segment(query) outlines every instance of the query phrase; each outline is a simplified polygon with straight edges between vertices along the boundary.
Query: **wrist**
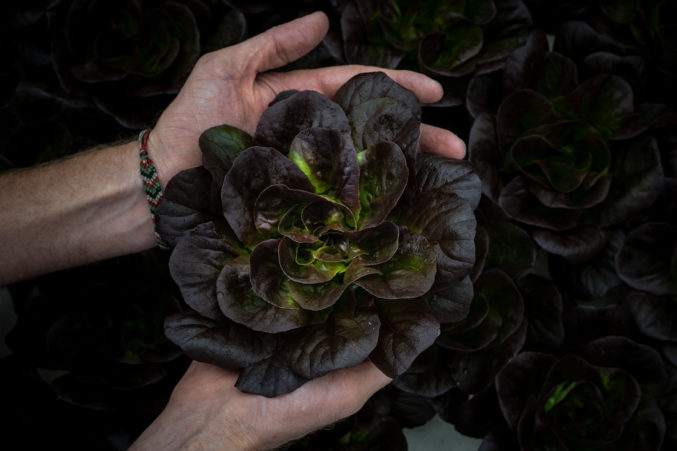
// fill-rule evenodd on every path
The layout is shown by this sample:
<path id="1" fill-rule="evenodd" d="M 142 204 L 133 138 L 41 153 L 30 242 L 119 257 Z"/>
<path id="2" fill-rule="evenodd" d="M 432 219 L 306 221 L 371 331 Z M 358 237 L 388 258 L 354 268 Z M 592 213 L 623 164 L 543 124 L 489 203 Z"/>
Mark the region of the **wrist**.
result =
<path id="1" fill-rule="evenodd" d="M 178 168 L 177 162 L 172 161 L 172 153 L 167 151 L 168 147 L 165 143 L 161 134 L 152 130 L 148 137 L 146 148 L 149 156 L 155 164 L 156 171 L 163 190 L 166 188 L 167 184 L 172 177 L 182 170 L 182 168 Z"/>
<path id="2" fill-rule="evenodd" d="M 178 173 L 186 169 L 202 165 L 202 156 L 198 144 L 198 139 L 191 133 L 176 133 L 173 128 L 167 133 L 168 128 L 159 123 L 152 131 L 149 136 L 147 144 L 147 150 L 150 157 L 154 162 L 163 189 L 167 186 L 168 182 Z"/>
<path id="3" fill-rule="evenodd" d="M 249 440 L 244 435 L 240 434 L 237 426 L 219 420 L 219 413 L 223 413 L 220 406 L 212 410 L 207 405 L 196 400 L 190 404 L 178 403 L 171 399 L 164 410 L 130 447 L 128 451 L 154 449 L 161 449 L 165 451 L 188 451 L 210 449 L 224 449 L 238 451 L 259 451 L 272 448 L 259 445 L 256 440 Z M 229 418 L 234 417 L 230 413 Z"/>

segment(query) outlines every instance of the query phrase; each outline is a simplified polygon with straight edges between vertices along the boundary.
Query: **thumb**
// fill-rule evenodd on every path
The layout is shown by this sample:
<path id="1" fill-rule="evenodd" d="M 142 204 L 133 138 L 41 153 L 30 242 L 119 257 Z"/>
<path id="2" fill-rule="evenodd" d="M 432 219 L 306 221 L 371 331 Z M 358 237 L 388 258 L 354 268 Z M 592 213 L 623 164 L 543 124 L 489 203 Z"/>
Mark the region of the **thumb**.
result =
<path id="1" fill-rule="evenodd" d="M 239 44 L 235 47 L 242 55 L 250 55 L 250 63 L 249 67 L 258 73 L 281 67 L 300 58 L 309 52 L 320 43 L 328 31 L 329 23 L 327 16 L 321 12 L 316 12 L 272 28 Z"/>

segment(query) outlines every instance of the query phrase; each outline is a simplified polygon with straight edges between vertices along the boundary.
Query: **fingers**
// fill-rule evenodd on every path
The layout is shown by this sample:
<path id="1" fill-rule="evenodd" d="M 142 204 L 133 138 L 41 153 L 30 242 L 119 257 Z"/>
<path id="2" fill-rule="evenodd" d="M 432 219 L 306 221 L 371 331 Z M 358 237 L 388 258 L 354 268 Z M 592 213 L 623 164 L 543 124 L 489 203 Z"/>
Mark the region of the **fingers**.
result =
<path id="1" fill-rule="evenodd" d="M 336 378 L 351 386 L 346 387 L 350 392 L 357 393 L 359 397 L 364 399 L 364 401 L 374 393 L 384 387 L 393 380 L 380 371 L 371 361 L 367 360 L 359 365 L 336 371 Z"/>
<path id="2" fill-rule="evenodd" d="M 349 378 L 355 387 L 356 392 L 362 392 L 364 401 L 365 401 L 376 392 L 390 383 L 392 379 L 379 370 L 371 361 L 366 361 L 359 365 L 346 369 L 343 377 Z"/>
<path id="3" fill-rule="evenodd" d="M 235 46 L 224 50 L 235 50 L 250 62 L 248 67 L 254 74 L 281 67 L 298 59 L 309 52 L 321 42 L 328 30 L 329 24 L 327 16 L 321 12 L 317 12 L 281 25 L 274 27 Z M 223 53 L 229 55 L 232 59 L 232 53 Z"/>
<path id="4" fill-rule="evenodd" d="M 463 159 L 466 153 L 466 145 L 460 138 L 448 130 L 441 128 L 425 124 L 421 124 L 421 136 L 419 145 L 420 151 L 449 158 Z"/>
<path id="5" fill-rule="evenodd" d="M 385 73 L 391 78 L 404 87 L 414 92 L 421 103 L 432 103 L 438 101 L 443 96 L 443 88 L 438 82 L 422 74 L 411 71 L 401 70 L 393 70 L 370 66 L 352 65 L 347 65 L 316 69 L 300 70 L 283 73 L 276 73 L 262 74 L 258 80 L 271 87 L 276 93 L 284 90 L 295 89 L 304 89 L 315 90 L 322 93 L 332 99 L 337 90 L 351 78 L 360 73 L 380 71 Z"/>
<path id="6" fill-rule="evenodd" d="M 357 412 L 373 394 L 390 383 L 393 380 L 384 374 L 369 360 L 359 365 L 352 367 L 334 371 L 325 376 L 307 383 L 316 385 L 309 388 L 313 391 L 318 390 L 326 397 L 322 405 L 323 413 L 316 418 L 325 424 L 344 418 Z M 320 418 L 323 414 L 326 418 Z"/>

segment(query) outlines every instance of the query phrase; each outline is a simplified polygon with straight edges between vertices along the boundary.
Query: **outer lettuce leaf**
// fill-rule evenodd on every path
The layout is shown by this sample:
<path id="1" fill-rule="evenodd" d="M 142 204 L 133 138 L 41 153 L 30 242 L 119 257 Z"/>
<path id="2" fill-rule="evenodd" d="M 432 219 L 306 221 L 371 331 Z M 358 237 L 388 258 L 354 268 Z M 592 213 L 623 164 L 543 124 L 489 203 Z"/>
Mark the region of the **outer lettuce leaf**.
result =
<path id="1" fill-rule="evenodd" d="M 611 186 L 606 201 L 590 212 L 588 221 L 604 226 L 619 224 L 632 215 L 643 210 L 657 199 L 662 189 L 662 179 L 664 172 L 657 143 L 653 137 L 647 136 L 621 144 L 615 152 L 612 170 L 614 181 Z"/>
<path id="2" fill-rule="evenodd" d="M 670 342 L 677 342 L 677 312 L 677 306 L 673 298 L 665 296 L 656 296 L 648 293 L 638 292 L 633 292 L 628 295 L 627 300 L 635 322 L 641 333 L 647 336 L 658 340 Z"/>
<path id="3" fill-rule="evenodd" d="M 525 86 L 538 92 L 550 99 L 554 99 L 558 97 L 567 95 L 575 89 L 578 85 L 577 76 L 577 67 L 573 61 L 557 53 L 547 52 L 541 56 L 537 64 L 534 64 L 529 79 L 525 80 L 526 84 Z"/>
<path id="4" fill-rule="evenodd" d="M 481 114 L 474 122 L 470 132 L 469 143 L 468 147 L 469 159 L 482 182 L 482 193 L 494 201 L 498 199 L 501 186 L 499 172 L 501 166 L 503 162 L 498 141 L 496 126 L 496 120 L 494 116 L 489 114 Z"/>
<path id="5" fill-rule="evenodd" d="M 553 351 L 559 348 L 565 339 L 565 330 L 563 322 L 563 301 L 561 292 L 556 285 L 546 279 L 531 274 L 520 281 L 519 286 L 525 302 L 525 316 L 529 319 L 526 346 L 530 349 L 545 351 Z"/>
<path id="6" fill-rule="evenodd" d="M 313 128 L 328 128 L 343 132 L 350 133 L 350 126 L 344 112 L 340 106 L 315 91 L 299 91 L 275 103 L 262 114 L 253 137 L 253 144 L 257 146 L 274 148 L 286 155 L 295 136 L 304 129 Z"/>
<path id="7" fill-rule="evenodd" d="M 666 105 L 654 103 L 641 103 L 636 106 L 632 115 L 625 118 L 625 122 L 616 132 L 612 137 L 613 140 L 617 140 L 633 138 L 637 137 L 643 132 L 647 130 L 673 126 L 677 123 L 677 112 Z"/>
<path id="8" fill-rule="evenodd" d="M 511 94 L 506 97 L 500 106 L 497 113 L 497 130 L 499 142 L 499 149 L 507 149 L 520 137 L 526 135 L 529 131 L 536 130 L 541 126 L 554 123 L 560 120 L 560 116 L 556 111 L 552 103 L 546 98 L 535 91 L 526 89 L 522 89 Z"/>
<path id="9" fill-rule="evenodd" d="M 172 341 L 181 347 L 188 356 L 192 359 L 214 364 L 227 368 L 232 368 L 248 366 L 270 356 L 274 349 L 274 341 L 271 336 L 255 332 L 245 327 L 223 320 L 213 321 L 198 314 L 190 312 L 184 312 L 167 317 L 165 324 L 165 332 Z"/>
<path id="10" fill-rule="evenodd" d="M 396 222 L 405 225 L 412 231 L 425 237 L 434 248 L 437 255 L 437 264 L 436 287 L 442 288 L 452 282 L 463 279 L 472 268 L 475 260 L 475 251 L 474 242 L 476 226 L 476 220 L 471 207 L 465 200 L 452 193 L 446 193 L 441 188 L 434 191 L 423 192 L 409 199 L 404 207 L 404 211 L 400 210 L 396 213 Z M 424 216 L 421 211 L 429 212 Z"/>
<path id="11" fill-rule="evenodd" d="M 201 134 L 199 140 L 199 145 L 202 152 L 202 157 L 203 165 L 212 175 L 214 184 L 220 187 L 226 174 L 232 166 L 234 160 L 240 153 L 251 145 L 252 137 L 245 132 L 235 127 L 224 124 L 209 129 Z"/>
<path id="12" fill-rule="evenodd" d="M 532 20 L 530 12 L 525 3 L 520 0 L 494 0 L 496 12 L 492 19 L 484 28 L 485 44 L 477 59 L 476 63 L 479 70 L 488 70 L 500 66 L 511 51 L 521 47 L 526 43 L 532 27 Z"/>
<path id="13" fill-rule="evenodd" d="M 542 30 L 536 29 L 530 35 L 525 45 L 512 52 L 506 59 L 503 74 L 503 90 L 506 95 L 523 88 L 529 86 L 529 81 L 534 66 L 540 63 L 543 54 L 547 53 L 548 47 L 548 43 L 545 34 Z"/>
<path id="14" fill-rule="evenodd" d="M 471 280 L 476 280 L 484 269 L 489 251 L 490 245 L 490 237 L 485 228 L 479 223 L 476 231 L 475 242 L 476 258 L 475 263 L 469 274 Z"/>
<path id="15" fill-rule="evenodd" d="M 537 395 L 538 388 L 542 386 L 542 382 L 545 378 L 550 368 L 556 361 L 555 356 L 534 352 L 523 352 L 518 355 L 497 374 L 496 381 L 496 387 L 503 416 L 512 430 L 516 430 L 525 411 L 529 407 L 529 399 Z"/>
<path id="16" fill-rule="evenodd" d="M 591 79 L 581 84 L 573 91 L 562 98 L 554 100 L 556 107 L 565 114 L 590 124 L 600 131 L 603 137 L 607 138 L 613 135 L 620 127 L 633 110 L 633 92 L 631 87 L 620 77 L 602 75 Z"/>
<path id="17" fill-rule="evenodd" d="M 577 209 L 555 209 L 547 207 L 541 203 L 535 195 L 530 190 L 531 185 L 525 176 L 519 175 L 508 182 L 500 194 L 498 200 L 499 205 L 505 210 L 507 214 L 523 223 L 553 230 L 559 232 L 575 228 L 578 225 L 583 212 Z"/>
<path id="18" fill-rule="evenodd" d="M 606 336 L 588 343 L 581 349 L 581 355 L 592 364 L 599 366 L 614 366 L 625 370 L 634 376 L 644 393 L 648 395 L 659 393 L 669 376 L 665 362 L 658 351 L 647 345 L 638 343 L 629 338 L 621 336 Z"/>
<path id="19" fill-rule="evenodd" d="M 463 320 L 469 313 L 474 294 L 472 281 L 469 276 L 465 276 L 461 281 L 442 290 L 430 292 L 424 296 L 429 309 L 441 323 L 454 323 Z"/>
<path id="20" fill-rule="evenodd" d="M 581 59 L 586 56 L 590 49 L 609 51 L 617 54 L 622 52 L 621 44 L 617 42 L 609 37 L 596 32 L 589 24 L 575 20 L 563 23 L 561 28 L 557 34 L 557 38 L 555 42 L 555 50 L 570 57 L 575 60 Z"/>
<path id="21" fill-rule="evenodd" d="M 433 343 L 439 332 L 439 323 L 435 317 L 427 311 L 426 306 L 415 300 L 378 300 L 379 314 L 381 321 L 378 344 L 370 356 L 375 365 L 385 374 L 391 377 L 395 377 L 405 372 L 417 356 Z"/>
<path id="22" fill-rule="evenodd" d="M 440 190 L 449 194 L 454 194 L 467 201 L 472 209 L 476 209 L 479 204 L 481 196 L 481 182 L 479 177 L 473 170 L 473 166 L 464 160 L 459 160 L 440 157 L 428 154 L 422 154 L 417 157 L 416 164 L 416 179 L 418 192 L 427 192 L 436 190 Z"/>
<path id="23" fill-rule="evenodd" d="M 480 448 L 485 449 L 496 425 L 501 420 L 494 386 L 492 385 L 470 397 L 457 390 L 452 390 L 444 396 L 440 397 L 434 401 L 436 410 L 442 419 L 452 424 L 459 433 L 469 437 L 484 438 Z M 503 447 L 509 442 L 508 438 L 502 437 L 501 443 Z"/>
<path id="24" fill-rule="evenodd" d="M 516 332 L 523 322 L 524 312 L 524 302 L 520 292 L 509 277 L 503 272 L 499 270 L 486 270 L 475 284 L 475 298 L 471 307 L 471 311 L 462 322 L 445 327 L 438 341 L 441 345 L 449 348 L 464 351 L 472 351 L 484 348 L 490 343 L 495 341 L 499 343 Z"/>
<path id="25" fill-rule="evenodd" d="M 448 353 L 445 349 L 433 345 L 421 353 L 410 366 L 407 371 L 399 376 L 393 381 L 393 385 L 404 392 L 428 398 L 438 397 L 450 391 L 455 387 L 455 383 L 447 368 Z"/>
<path id="26" fill-rule="evenodd" d="M 302 377 L 293 372 L 277 352 L 262 360 L 243 368 L 235 385 L 240 390 L 246 393 L 256 394 L 271 397 L 290 392 L 304 384 L 308 379 Z"/>
<path id="27" fill-rule="evenodd" d="M 488 238 L 488 247 L 483 269 L 500 269 L 505 272 L 512 278 L 516 280 L 527 274 L 533 269 L 536 258 L 536 250 L 532 240 L 528 233 L 514 224 L 507 221 L 485 220 L 484 225 Z"/>
<path id="28" fill-rule="evenodd" d="M 616 267 L 619 277 L 635 289 L 646 291 L 658 296 L 666 295 L 671 296 L 677 296 L 677 226 L 665 223 L 645 223 L 628 234 L 624 243 L 616 256 Z"/>
<path id="29" fill-rule="evenodd" d="M 467 315 L 461 322 L 447 326 L 442 329 L 443 335 L 439 336 L 438 343 L 443 347 L 460 351 L 467 352 L 477 351 L 486 347 L 496 339 L 504 319 L 498 314 L 491 312 L 489 299 L 481 293 L 476 293 Z"/>
<path id="30" fill-rule="evenodd" d="M 347 291 L 324 323 L 293 332 L 285 339 L 285 343 L 281 351 L 290 368 L 296 373 L 304 377 L 311 378 L 319 377 L 332 370 L 357 365 L 366 359 L 378 343 L 380 320 L 372 300 L 362 299 L 358 302 L 351 291 Z"/>
<path id="31" fill-rule="evenodd" d="M 215 281 L 225 264 L 243 254 L 243 248 L 225 223 L 206 222 L 199 225 L 190 231 L 179 241 L 171 255 L 169 263 L 170 273 L 177 284 L 185 301 L 193 310 L 210 319 L 217 321 L 224 318 L 218 306 Z"/>
<path id="32" fill-rule="evenodd" d="M 526 339 L 527 323 L 525 319 L 513 334 L 498 342 L 479 351 L 471 352 L 452 351 L 449 355 L 449 368 L 451 376 L 454 380 L 457 388 L 466 393 L 473 394 L 478 393 L 487 388 L 493 381 L 496 375 L 523 347 Z"/>
<path id="33" fill-rule="evenodd" d="M 447 368 L 447 351 L 441 347 L 433 345 L 421 353 L 411 365 L 407 371 L 399 376 L 393 381 L 393 385 L 404 392 L 428 398 L 432 398 L 443 395 L 453 389 L 455 384 Z"/>
<path id="34" fill-rule="evenodd" d="M 483 45 L 483 33 L 481 27 L 462 21 L 457 21 L 452 29 L 444 33 L 430 33 L 421 40 L 420 47 L 420 59 L 422 64 L 427 70 L 443 75 L 452 76 L 459 67 L 479 54 Z M 458 71 L 457 75 L 466 75 L 474 70 L 474 66 L 469 66 L 465 71 Z"/>
<path id="35" fill-rule="evenodd" d="M 448 362 L 450 374 L 458 388 L 466 393 L 477 393 L 490 384 L 496 374 L 523 346 L 526 338 L 527 326 L 524 316 L 524 302 L 521 294 L 511 279 L 502 271 L 494 269 L 485 271 L 475 284 L 475 295 L 467 317 L 458 323 L 443 325 L 437 344 L 454 351 L 449 353 Z"/>
<path id="36" fill-rule="evenodd" d="M 353 140 L 357 149 L 360 150 L 368 148 L 384 141 L 392 141 L 397 143 L 396 138 L 401 130 L 413 117 L 417 120 L 408 109 L 405 103 L 392 98 L 375 98 L 363 102 L 348 111 L 348 118 L 351 124 Z"/>
<path id="37" fill-rule="evenodd" d="M 415 95 L 398 84 L 381 72 L 357 75 L 339 89 L 333 99 L 346 111 L 353 130 L 352 135 L 358 152 L 363 150 L 383 141 L 391 141 L 395 143 L 402 149 L 411 172 L 413 173 L 414 164 L 418 150 L 419 128 L 422 113 L 417 99 Z"/>
<path id="38" fill-rule="evenodd" d="M 606 247 L 593 259 L 588 262 L 573 267 L 569 265 L 557 267 L 553 271 L 563 278 L 558 280 L 563 280 L 557 284 L 565 287 L 581 301 L 593 300 L 603 298 L 623 284 L 616 271 L 615 258 L 624 241 L 625 235 L 622 231 L 616 231 L 611 234 Z"/>
<path id="39" fill-rule="evenodd" d="M 589 302 L 583 302 L 571 309 L 567 309 L 566 313 L 563 317 L 564 324 L 568 337 L 567 341 L 579 344 L 602 337 L 611 336 L 621 336 L 635 330 L 632 315 L 628 306 L 623 304 L 626 297 L 623 289 L 618 289 L 611 292 L 607 297 Z"/>
<path id="40" fill-rule="evenodd" d="M 212 177 L 209 171 L 202 167 L 197 167 L 182 171 L 170 180 L 164 192 L 164 197 L 157 210 L 157 229 L 163 239 L 170 247 L 174 247 L 182 236 L 197 225 L 220 218 L 221 203 L 218 194 L 213 191 Z"/>
<path id="41" fill-rule="evenodd" d="M 502 79 L 503 71 L 496 70 L 491 72 L 475 74 L 468 84 L 466 98 L 466 107 L 471 116 L 475 119 L 483 114 L 493 114 L 498 108 L 503 98 Z"/>
<path id="42" fill-rule="evenodd" d="M 586 261 L 595 256 L 604 249 L 608 242 L 610 235 L 609 231 L 590 226 L 581 226 L 571 230 L 563 231 L 535 230 L 532 235 L 533 239 L 540 247 L 553 254 L 560 255 L 567 259 L 570 263 L 577 263 Z"/>
<path id="43" fill-rule="evenodd" d="M 362 2 L 349 2 L 345 7 L 341 16 L 341 29 L 343 36 L 343 46 L 346 59 L 357 64 L 367 64 L 391 69 L 397 67 L 406 53 L 383 44 L 369 42 L 368 33 L 372 27 L 376 30 L 377 24 L 371 24 L 375 13 L 373 2 Z"/>
<path id="44" fill-rule="evenodd" d="M 369 100 L 384 98 L 390 98 L 398 101 L 402 103 L 412 116 L 420 120 L 421 116 L 421 110 L 416 96 L 410 91 L 404 88 L 395 82 L 382 72 L 374 72 L 370 73 L 364 73 L 354 77 L 337 91 L 334 97 L 334 101 L 340 105 L 348 114 Z"/>

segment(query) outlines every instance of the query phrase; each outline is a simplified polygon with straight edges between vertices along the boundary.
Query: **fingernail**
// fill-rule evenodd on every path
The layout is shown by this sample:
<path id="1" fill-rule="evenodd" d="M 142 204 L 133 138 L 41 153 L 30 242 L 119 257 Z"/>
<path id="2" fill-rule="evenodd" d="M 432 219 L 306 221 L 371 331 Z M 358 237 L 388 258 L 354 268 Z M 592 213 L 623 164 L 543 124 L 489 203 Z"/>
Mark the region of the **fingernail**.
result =
<path id="1" fill-rule="evenodd" d="M 456 158 L 461 158 L 461 159 L 465 157 L 467 151 L 467 147 L 465 142 L 460 138 L 456 135 L 450 132 L 448 140 L 450 148 L 453 149 L 453 157 Z"/>

